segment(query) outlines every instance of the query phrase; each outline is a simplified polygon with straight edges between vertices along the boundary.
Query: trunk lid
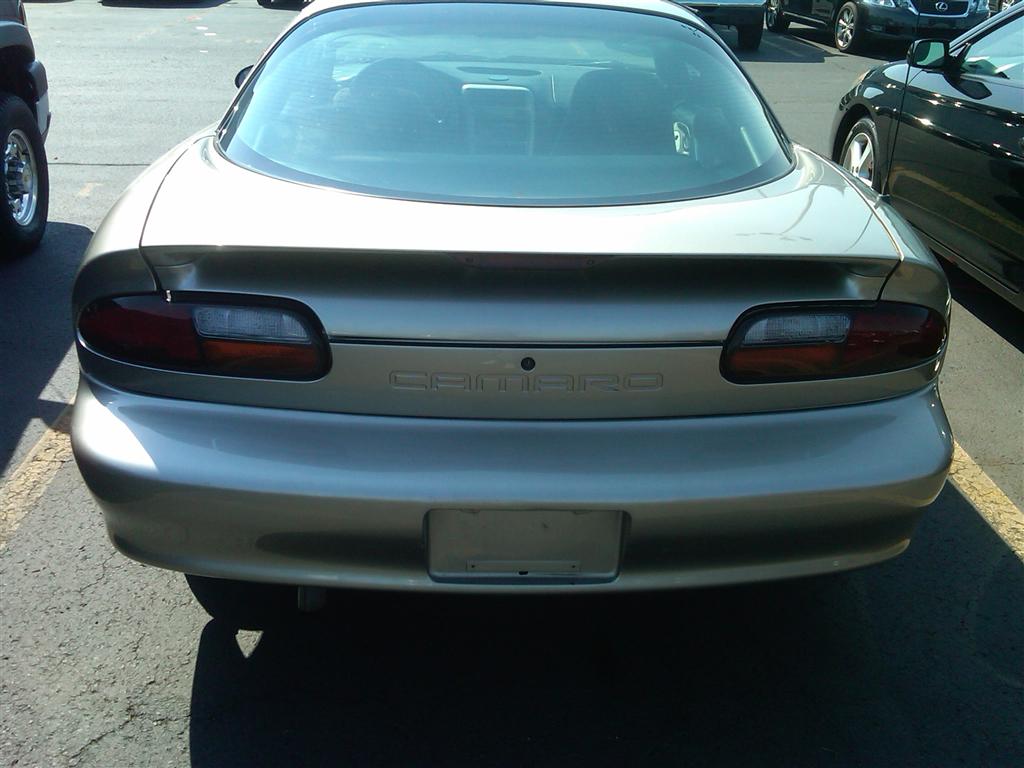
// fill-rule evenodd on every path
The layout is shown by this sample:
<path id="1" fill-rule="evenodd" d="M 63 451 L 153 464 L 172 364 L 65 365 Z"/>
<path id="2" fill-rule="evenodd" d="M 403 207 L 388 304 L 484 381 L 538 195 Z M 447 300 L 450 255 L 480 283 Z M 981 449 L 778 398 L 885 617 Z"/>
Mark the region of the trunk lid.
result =
<path id="1" fill-rule="evenodd" d="M 423 203 L 371 197 L 272 179 L 228 163 L 208 137 L 192 146 L 171 170 L 154 202 L 141 243 L 162 290 L 220 292 L 277 296 L 303 302 L 316 313 L 333 345 L 334 367 L 322 382 L 233 382 L 227 387 L 205 382 L 201 396 L 255 404 L 365 413 L 490 418 L 622 418 L 771 410 L 865 400 L 893 394 L 893 383 L 814 382 L 782 386 L 733 386 L 718 371 L 719 348 L 738 317 L 753 306 L 786 301 L 874 300 L 901 257 L 890 235 L 862 196 L 841 173 L 810 152 L 798 148 L 794 171 L 769 185 L 715 198 L 664 204 L 579 208 L 524 208 Z M 177 378 L 178 396 L 188 396 L 191 379 L 163 374 L 146 379 L 149 390 Z"/>

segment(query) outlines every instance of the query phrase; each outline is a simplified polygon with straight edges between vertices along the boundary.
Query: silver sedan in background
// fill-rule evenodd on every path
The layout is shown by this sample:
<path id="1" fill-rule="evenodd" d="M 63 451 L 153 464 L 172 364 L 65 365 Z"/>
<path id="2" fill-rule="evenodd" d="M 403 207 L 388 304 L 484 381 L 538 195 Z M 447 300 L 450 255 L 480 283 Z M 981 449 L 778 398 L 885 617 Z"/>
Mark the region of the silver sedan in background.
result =
<path id="1" fill-rule="evenodd" d="M 249 74 L 222 121 L 173 149 L 132 184 L 98 229 L 81 265 L 72 298 L 82 376 L 72 425 L 76 459 L 118 549 L 140 561 L 185 572 L 204 605 L 216 615 L 330 587 L 486 592 L 588 592 L 716 585 L 830 572 L 882 561 L 906 549 L 917 520 L 944 484 L 953 444 L 936 386 L 947 334 L 950 295 L 942 271 L 908 225 L 872 191 L 823 158 L 790 142 L 730 51 L 698 16 L 666 0 L 387 3 L 318 2 L 301 13 Z"/>

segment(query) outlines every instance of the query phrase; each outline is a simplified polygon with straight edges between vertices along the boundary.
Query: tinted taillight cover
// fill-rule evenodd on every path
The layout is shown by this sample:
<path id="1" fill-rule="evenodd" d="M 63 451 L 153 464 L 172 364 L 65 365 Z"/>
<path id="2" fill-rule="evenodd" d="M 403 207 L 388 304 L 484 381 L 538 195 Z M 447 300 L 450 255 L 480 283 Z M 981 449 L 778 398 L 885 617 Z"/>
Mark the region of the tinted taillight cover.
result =
<path id="1" fill-rule="evenodd" d="M 944 348 L 947 330 L 945 318 L 933 309 L 916 305 L 892 302 L 877 302 L 869 304 L 843 305 L 810 304 L 760 308 L 746 313 L 732 329 L 721 358 L 721 373 L 727 380 L 740 384 L 787 382 L 865 376 L 907 369 L 935 360 Z"/>
<path id="2" fill-rule="evenodd" d="M 300 380 L 313 380 L 322 377 L 329 368 L 330 356 L 325 337 L 309 311 L 289 303 L 277 303 L 243 297 L 209 297 L 193 294 L 174 297 L 173 301 L 165 294 L 147 294 L 103 299 L 90 304 L 78 317 L 78 330 L 82 343 L 92 351 L 127 363 L 171 370 L 235 377 Z"/>

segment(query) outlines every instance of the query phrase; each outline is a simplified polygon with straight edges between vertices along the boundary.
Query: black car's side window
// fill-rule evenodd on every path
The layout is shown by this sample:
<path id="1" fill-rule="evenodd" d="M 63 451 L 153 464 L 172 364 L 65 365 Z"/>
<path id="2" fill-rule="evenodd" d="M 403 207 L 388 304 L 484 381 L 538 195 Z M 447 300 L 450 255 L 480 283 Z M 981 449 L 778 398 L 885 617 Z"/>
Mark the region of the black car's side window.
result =
<path id="1" fill-rule="evenodd" d="M 972 43 L 967 51 L 961 68 L 964 73 L 999 78 L 1024 83 L 1024 49 L 1021 44 L 1024 39 L 1024 15 L 994 29 L 988 34 Z"/>

